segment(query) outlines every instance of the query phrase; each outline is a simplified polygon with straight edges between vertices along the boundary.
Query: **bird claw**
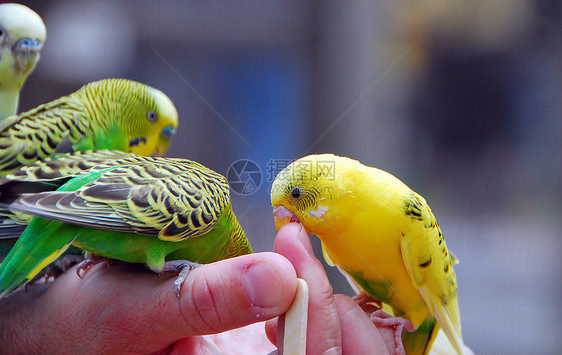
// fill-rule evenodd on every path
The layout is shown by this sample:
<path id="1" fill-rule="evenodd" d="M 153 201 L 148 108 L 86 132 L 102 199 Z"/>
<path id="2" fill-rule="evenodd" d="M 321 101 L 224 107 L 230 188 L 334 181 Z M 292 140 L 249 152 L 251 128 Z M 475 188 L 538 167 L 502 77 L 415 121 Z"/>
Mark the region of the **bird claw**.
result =
<path id="1" fill-rule="evenodd" d="M 364 312 L 365 312 L 369 314 L 375 313 L 374 312 L 382 309 L 382 302 L 368 295 L 363 292 L 361 292 L 353 297 L 353 300 L 362 308 Z"/>
<path id="2" fill-rule="evenodd" d="M 381 310 L 378 310 L 372 313 L 370 318 L 374 325 L 380 327 L 394 327 L 395 355 L 401 355 L 405 354 L 405 350 L 402 341 L 402 334 L 403 328 L 410 332 L 414 331 L 414 328 L 410 320 L 398 317 L 394 317 Z"/>
<path id="3" fill-rule="evenodd" d="M 163 268 L 159 272 L 160 276 L 166 273 L 175 272 L 179 272 L 178 276 L 174 282 L 173 289 L 177 297 L 180 298 L 181 285 L 184 283 L 190 271 L 203 265 L 185 260 L 175 260 L 171 261 L 165 262 Z"/>
<path id="4" fill-rule="evenodd" d="M 68 270 L 75 265 L 80 263 L 84 261 L 84 255 L 82 254 L 76 255 L 70 254 L 64 256 L 60 261 L 56 261 L 55 263 L 50 265 L 46 267 L 47 274 L 56 278 Z M 50 266 L 54 266 L 55 270 L 49 269 Z"/>
<path id="5" fill-rule="evenodd" d="M 82 254 L 78 255 L 68 254 L 70 255 L 66 255 L 61 259 L 56 261 L 50 264 L 41 271 L 36 278 L 40 277 L 44 277 L 48 280 L 52 278 L 53 280 L 60 276 L 68 270 L 73 266 L 80 263 L 84 260 L 84 256 Z"/>
<path id="6" fill-rule="evenodd" d="M 76 272 L 79 278 L 82 279 L 84 278 L 82 273 L 80 272 L 86 272 L 92 267 L 95 265 L 105 261 L 108 261 L 110 259 L 105 257 L 93 254 L 86 256 L 86 258 L 81 262 L 80 262 L 76 270 Z"/>

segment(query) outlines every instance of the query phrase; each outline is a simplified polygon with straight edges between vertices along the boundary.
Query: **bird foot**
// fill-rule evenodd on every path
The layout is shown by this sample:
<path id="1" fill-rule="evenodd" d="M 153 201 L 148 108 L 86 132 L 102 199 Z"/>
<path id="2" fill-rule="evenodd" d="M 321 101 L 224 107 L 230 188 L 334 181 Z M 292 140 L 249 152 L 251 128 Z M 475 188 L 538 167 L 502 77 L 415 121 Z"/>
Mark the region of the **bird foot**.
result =
<path id="1" fill-rule="evenodd" d="M 353 297 L 354 301 L 362 308 L 365 313 L 371 314 L 378 310 L 382 310 L 382 302 L 378 300 L 377 300 L 363 292 L 361 292 Z"/>
<path id="2" fill-rule="evenodd" d="M 48 277 L 56 278 L 68 270 L 75 265 L 80 263 L 84 261 L 84 254 L 74 255 L 70 255 L 66 255 L 61 259 L 56 261 L 45 268 L 45 275 Z"/>
<path id="3" fill-rule="evenodd" d="M 381 310 L 378 310 L 371 314 L 371 320 L 375 326 L 384 327 L 394 327 L 395 355 L 405 355 L 405 350 L 402 343 L 402 334 L 403 328 L 410 332 L 414 331 L 414 328 L 410 320 L 398 317 L 394 317 Z"/>
<path id="4" fill-rule="evenodd" d="M 82 262 L 84 258 L 83 254 L 75 255 L 70 254 L 65 256 L 61 259 L 56 261 L 50 264 L 41 271 L 34 279 L 45 278 L 46 281 L 54 280 L 68 270 L 73 266 Z"/>
<path id="5" fill-rule="evenodd" d="M 162 270 L 154 270 L 161 275 L 168 273 L 174 272 L 179 272 L 178 276 L 174 282 L 173 289 L 177 297 L 180 298 L 180 294 L 181 286 L 185 281 L 190 271 L 203 265 L 185 260 L 172 260 L 164 263 Z"/>
<path id="6" fill-rule="evenodd" d="M 54 280 L 73 266 L 84 260 L 84 256 L 82 254 L 78 255 L 66 255 L 61 259 L 55 261 L 47 266 L 42 270 L 29 282 L 24 285 L 24 289 L 27 290 L 28 287 L 41 280 L 45 282 L 49 282 Z"/>
<path id="7" fill-rule="evenodd" d="M 108 262 L 110 259 L 106 257 L 101 256 L 94 254 L 88 254 L 84 260 L 79 264 L 76 270 L 77 275 L 82 279 L 83 279 L 83 273 L 85 273 L 93 266 L 102 262 Z"/>

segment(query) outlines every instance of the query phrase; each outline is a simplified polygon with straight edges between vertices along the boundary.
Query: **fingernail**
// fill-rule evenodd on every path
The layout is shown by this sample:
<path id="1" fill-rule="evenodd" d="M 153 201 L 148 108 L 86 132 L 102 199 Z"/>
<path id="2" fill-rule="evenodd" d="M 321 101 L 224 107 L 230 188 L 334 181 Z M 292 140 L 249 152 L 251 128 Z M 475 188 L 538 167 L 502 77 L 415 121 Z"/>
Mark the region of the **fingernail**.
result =
<path id="1" fill-rule="evenodd" d="M 252 265 L 244 272 L 243 280 L 247 295 L 252 305 L 263 308 L 269 308 L 278 307 L 281 300 L 281 290 L 282 290 L 279 277 L 273 268 L 268 264 L 264 262 L 259 262 Z"/>

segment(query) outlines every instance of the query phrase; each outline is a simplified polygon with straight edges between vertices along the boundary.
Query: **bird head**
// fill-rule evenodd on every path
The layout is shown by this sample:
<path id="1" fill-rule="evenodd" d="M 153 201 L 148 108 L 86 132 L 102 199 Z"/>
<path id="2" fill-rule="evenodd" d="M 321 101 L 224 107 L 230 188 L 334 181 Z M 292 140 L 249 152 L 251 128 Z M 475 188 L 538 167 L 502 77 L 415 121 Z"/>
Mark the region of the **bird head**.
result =
<path id="1" fill-rule="evenodd" d="M 113 144 L 111 148 L 133 153 L 143 156 L 163 155 L 167 150 L 177 129 L 178 123 L 178 113 L 170 98 L 161 91 L 141 83 L 125 79 L 103 79 L 86 85 L 70 96 L 81 97 L 81 101 L 85 103 L 89 116 L 97 116 L 98 123 L 105 126 L 107 131 L 100 129 L 94 149 L 107 148 L 108 142 L 118 141 L 118 144 Z M 118 128 L 116 132 L 112 130 Z"/>
<path id="2" fill-rule="evenodd" d="M 327 221 L 337 217 L 337 206 L 331 202 L 339 198 L 343 190 L 341 186 L 341 181 L 338 177 L 339 162 L 343 159 L 348 159 L 329 154 L 308 155 L 291 163 L 277 175 L 272 185 L 271 192 L 271 200 L 275 222 L 277 230 L 287 223 L 298 221 L 312 234 L 326 226 Z"/>
<path id="3" fill-rule="evenodd" d="M 2 75 L 10 74 L 11 80 L 20 77 L 19 85 L 31 72 L 39 59 L 41 49 L 46 37 L 46 28 L 40 16 L 32 10 L 23 5 L 12 3 L 0 4 L 0 46 L 2 53 L 2 61 L 7 62 L 11 62 L 12 67 L 11 71 Z M 2 80 L 7 82 L 10 80 Z"/>

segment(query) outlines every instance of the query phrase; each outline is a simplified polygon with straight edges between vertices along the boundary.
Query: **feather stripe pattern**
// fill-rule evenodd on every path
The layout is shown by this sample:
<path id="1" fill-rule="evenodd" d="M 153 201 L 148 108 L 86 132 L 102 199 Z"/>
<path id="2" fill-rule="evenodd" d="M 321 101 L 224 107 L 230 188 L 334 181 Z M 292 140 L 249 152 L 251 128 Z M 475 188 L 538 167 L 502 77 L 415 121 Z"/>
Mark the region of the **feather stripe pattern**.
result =
<path id="1" fill-rule="evenodd" d="M 76 177 L 97 173 L 96 178 L 74 191 L 49 191 L 23 195 L 16 201 L 7 206 L 12 211 L 22 212 L 78 225 L 96 225 L 100 228 L 152 235 L 157 235 L 163 240 L 178 241 L 184 238 L 201 235 L 212 228 L 219 214 L 229 203 L 229 185 L 224 177 L 195 162 L 177 158 L 143 157 L 116 152 L 115 156 L 125 158 L 107 161 L 103 160 L 112 154 L 106 151 L 80 153 L 63 158 L 41 162 L 23 169 L 15 174 L 0 179 L 0 185 L 15 181 L 22 181 Z"/>

